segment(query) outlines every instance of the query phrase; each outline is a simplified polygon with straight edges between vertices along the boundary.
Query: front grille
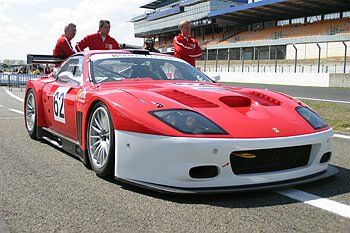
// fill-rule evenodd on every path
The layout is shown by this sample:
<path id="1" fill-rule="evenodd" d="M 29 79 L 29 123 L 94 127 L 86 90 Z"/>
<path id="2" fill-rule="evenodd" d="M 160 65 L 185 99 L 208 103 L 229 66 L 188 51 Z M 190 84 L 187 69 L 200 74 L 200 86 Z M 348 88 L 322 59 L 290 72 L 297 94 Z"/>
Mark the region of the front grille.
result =
<path id="1" fill-rule="evenodd" d="M 277 171 L 299 167 L 306 166 L 308 163 L 311 151 L 311 145 L 306 145 L 302 146 L 289 147 L 279 148 L 267 149 L 244 151 L 236 151 L 231 153 L 230 157 L 231 167 L 234 174 L 247 174 L 268 172 Z"/>

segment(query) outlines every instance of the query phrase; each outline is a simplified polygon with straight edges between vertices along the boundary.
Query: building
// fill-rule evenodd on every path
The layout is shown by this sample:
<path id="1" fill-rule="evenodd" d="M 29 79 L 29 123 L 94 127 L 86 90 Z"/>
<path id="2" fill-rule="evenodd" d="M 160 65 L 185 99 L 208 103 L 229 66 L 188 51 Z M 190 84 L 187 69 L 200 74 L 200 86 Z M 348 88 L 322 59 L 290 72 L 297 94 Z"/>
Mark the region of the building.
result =
<path id="1" fill-rule="evenodd" d="M 155 39 L 157 47 L 163 52 L 168 52 L 172 50 L 172 39 L 178 32 L 177 26 L 180 21 L 185 20 L 191 21 L 192 29 L 192 36 L 198 40 L 204 51 L 202 61 L 197 63 L 201 69 L 210 71 L 251 72 L 349 72 L 350 70 L 347 60 L 350 44 L 350 0 L 344 0 L 329 1 L 325 0 L 269 0 L 255 1 L 233 0 L 155 0 L 141 7 L 146 9 L 144 14 L 132 19 L 135 30 L 135 36 L 143 38 L 150 37 Z"/>

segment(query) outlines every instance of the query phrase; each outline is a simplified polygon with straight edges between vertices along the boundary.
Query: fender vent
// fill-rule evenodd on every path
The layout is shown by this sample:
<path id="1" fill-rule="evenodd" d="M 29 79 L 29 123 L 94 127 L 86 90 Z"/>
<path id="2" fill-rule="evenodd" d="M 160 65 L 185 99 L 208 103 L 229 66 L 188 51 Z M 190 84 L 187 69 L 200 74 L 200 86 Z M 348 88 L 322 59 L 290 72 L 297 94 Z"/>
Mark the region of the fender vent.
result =
<path id="1" fill-rule="evenodd" d="M 167 91 L 159 92 L 159 94 L 160 94 L 167 97 L 177 101 L 178 102 L 190 107 L 203 108 L 214 108 L 219 107 L 219 106 L 215 104 L 201 98 L 182 92 L 175 90 L 171 90 Z"/>

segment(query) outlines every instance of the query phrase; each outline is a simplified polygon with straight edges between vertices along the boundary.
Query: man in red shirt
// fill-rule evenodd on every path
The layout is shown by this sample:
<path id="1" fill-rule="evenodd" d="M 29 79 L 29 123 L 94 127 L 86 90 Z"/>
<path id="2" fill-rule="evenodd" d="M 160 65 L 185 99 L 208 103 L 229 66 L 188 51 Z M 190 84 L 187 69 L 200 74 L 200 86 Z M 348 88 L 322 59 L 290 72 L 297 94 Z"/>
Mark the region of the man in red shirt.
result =
<path id="1" fill-rule="evenodd" d="M 58 57 L 64 59 L 65 59 L 74 54 L 75 52 L 71 44 L 71 40 L 75 37 L 76 33 L 76 25 L 72 23 L 71 23 L 66 26 L 65 25 L 64 33 L 57 41 L 56 45 L 53 51 L 53 55 L 54 57 Z"/>
<path id="2" fill-rule="evenodd" d="M 201 48 L 198 43 L 195 39 L 191 37 L 191 29 L 190 22 L 186 21 L 184 21 L 179 23 L 180 34 L 174 37 L 173 41 L 174 51 L 174 56 L 179 58 L 182 59 L 190 64 L 195 67 L 195 60 L 196 58 L 200 58 L 202 54 L 202 52 Z"/>
<path id="3" fill-rule="evenodd" d="M 116 49 L 120 49 L 118 42 L 113 38 L 109 36 L 110 26 L 110 22 L 107 20 L 100 20 L 99 25 L 99 29 L 97 33 L 93 34 L 87 36 L 79 42 L 77 44 L 75 47 L 78 52 L 82 51 L 86 48 L 89 47 L 90 50 L 105 50 Z"/>

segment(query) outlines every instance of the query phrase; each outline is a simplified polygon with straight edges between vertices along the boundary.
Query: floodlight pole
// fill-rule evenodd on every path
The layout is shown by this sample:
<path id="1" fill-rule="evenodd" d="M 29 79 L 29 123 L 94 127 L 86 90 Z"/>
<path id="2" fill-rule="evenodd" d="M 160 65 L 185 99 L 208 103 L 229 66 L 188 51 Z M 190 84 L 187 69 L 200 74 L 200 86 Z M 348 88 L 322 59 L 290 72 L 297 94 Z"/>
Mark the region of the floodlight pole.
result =
<path id="1" fill-rule="evenodd" d="M 293 44 L 293 48 L 295 49 L 295 60 L 294 69 L 294 73 L 296 73 L 297 69 L 297 54 L 298 56 L 297 50 L 297 46 L 296 48 L 295 44 Z"/>
<path id="2" fill-rule="evenodd" d="M 258 48 L 255 48 L 255 49 L 257 52 L 257 62 L 258 60 L 257 67 L 257 72 L 259 73 L 260 59 L 260 52 Z"/>
<path id="3" fill-rule="evenodd" d="M 218 59 L 219 49 L 216 49 L 216 61 L 215 72 L 217 72 L 218 64 Z"/>
<path id="4" fill-rule="evenodd" d="M 275 74 L 277 71 L 277 49 L 274 47 L 271 48 L 275 51 Z"/>
<path id="5" fill-rule="evenodd" d="M 241 70 L 243 74 L 244 71 L 244 53 L 243 48 L 240 48 L 240 52 L 241 60 L 242 69 Z"/>
<path id="6" fill-rule="evenodd" d="M 255 56 L 256 51 L 256 47 L 254 45 L 253 50 L 253 61 L 256 60 L 256 54 Z"/>
<path id="7" fill-rule="evenodd" d="M 204 72 L 206 72 L 206 68 L 208 57 L 208 50 L 209 49 L 205 48 L 205 52 L 204 65 Z"/>
<path id="8" fill-rule="evenodd" d="M 344 66 L 343 73 L 346 73 L 346 69 L 347 57 L 347 43 L 346 45 L 345 41 L 342 41 L 343 44 L 345 48 L 344 59 Z"/>
<path id="9" fill-rule="evenodd" d="M 230 48 L 227 49 L 228 57 L 228 67 L 227 72 L 230 72 Z"/>
<path id="10" fill-rule="evenodd" d="M 318 48 L 318 73 L 320 73 L 320 66 L 321 52 L 321 48 L 319 44 L 317 42 L 316 44 Z"/>

